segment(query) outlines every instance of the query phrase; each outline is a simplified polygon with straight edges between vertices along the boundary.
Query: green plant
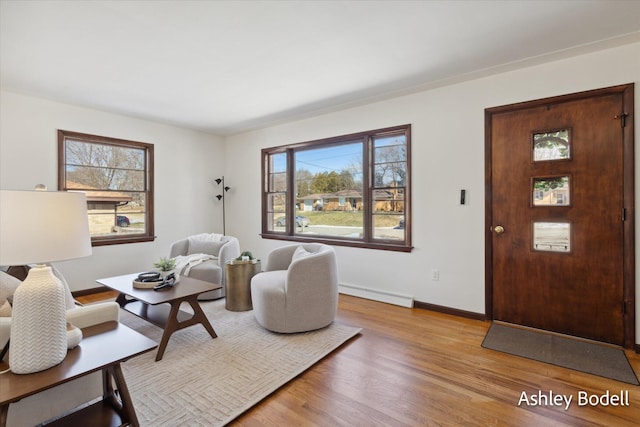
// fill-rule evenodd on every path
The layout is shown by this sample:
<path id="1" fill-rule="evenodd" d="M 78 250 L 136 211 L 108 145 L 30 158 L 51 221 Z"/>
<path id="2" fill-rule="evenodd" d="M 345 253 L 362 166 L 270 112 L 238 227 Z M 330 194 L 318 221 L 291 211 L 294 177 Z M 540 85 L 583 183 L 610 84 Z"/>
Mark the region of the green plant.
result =
<path id="1" fill-rule="evenodd" d="M 249 251 L 243 251 L 240 256 L 235 259 L 235 260 L 240 261 L 244 258 L 242 257 L 248 257 L 249 260 L 253 260 L 254 258 L 251 252 Z"/>
<path id="2" fill-rule="evenodd" d="M 157 262 L 153 264 L 154 266 L 162 271 L 170 271 L 174 269 L 176 265 L 176 260 L 164 257 Z"/>

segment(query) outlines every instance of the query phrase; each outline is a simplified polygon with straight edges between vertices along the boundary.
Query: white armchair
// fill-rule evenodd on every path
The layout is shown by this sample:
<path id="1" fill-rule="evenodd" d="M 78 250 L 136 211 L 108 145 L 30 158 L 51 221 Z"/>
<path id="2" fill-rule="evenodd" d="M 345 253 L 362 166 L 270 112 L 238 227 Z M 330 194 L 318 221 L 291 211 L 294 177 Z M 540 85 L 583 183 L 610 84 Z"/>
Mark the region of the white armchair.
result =
<path id="1" fill-rule="evenodd" d="M 275 249 L 268 254 L 265 271 L 252 277 L 251 292 L 255 319 L 265 328 L 275 332 L 292 333 L 319 329 L 332 323 L 336 315 L 338 300 L 338 275 L 335 251 L 331 246 L 317 243 L 287 246 Z"/>
<path id="2" fill-rule="evenodd" d="M 209 300 L 223 298 L 226 294 L 225 289 L 225 263 L 239 256 L 240 252 L 238 239 L 231 236 L 220 236 L 220 240 L 214 240 L 208 239 L 206 234 L 200 234 L 176 241 L 171 245 L 170 252 L 170 258 L 175 258 L 179 256 L 184 256 L 203 254 L 211 255 L 215 258 L 200 263 L 191 267 L 188 276 L 202 281 L 223 285 L 221 289 L 203 293 L 198 296 L 198 300 Z"/>
<path id="3" fill-rule="evenodd" d="M 79 406 L 94 398 L 102 396 L 102 379 L 100 371 L 64 384 L 29 397 L 10 405 L 7 420 L 7 427 L 36 425 Z M 80 328 L 86 327 L 109 321 L 119 321 L 119 305 L 114 302 L 97 303 L 85 306 L 74 305 L 73 298 L 65 281 L 61 274 L 53 267 L 55 273 L 65 285 L 68 308 L 66 313 L 67 321 Z M 6 298 L 11 296 L 16 287 L 20 284 L 20 280 L 0 270 L 0 307 L 5 307 L 2 312 L 3 316 L 9 315 L 8 306 L 4 306 Z M 0 317 L 0 350 L 5 346 L 10 337 L 11 325 L 11 317 Z M 3 359 L 8 362 L 8 355 Z"/>

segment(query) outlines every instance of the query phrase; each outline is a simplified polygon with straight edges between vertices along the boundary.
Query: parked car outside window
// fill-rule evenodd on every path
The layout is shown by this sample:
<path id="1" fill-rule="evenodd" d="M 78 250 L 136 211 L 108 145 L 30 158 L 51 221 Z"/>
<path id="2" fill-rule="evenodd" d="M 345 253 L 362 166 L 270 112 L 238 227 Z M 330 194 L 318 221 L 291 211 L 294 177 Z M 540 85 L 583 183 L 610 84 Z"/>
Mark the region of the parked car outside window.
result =
<path id="1" fill-rule="evenodd" d="M 127 227 L 130 225 L 130 221 L 128 217 L 121 215 L 117 215 L 116 222 L 119 227 Z"/>
<path id="2" fill-rule="evenodd" d="M 307 217 L 301 216 L 296 216 L 295 218 L 296 222 L 296 226 L 301 227 L 308 227 L 310 223 L 309 219 Z M 286 226 L 286 219 L 285 217 L 281 217 L 276 222 L 277 227 L 282 227 Z"/>

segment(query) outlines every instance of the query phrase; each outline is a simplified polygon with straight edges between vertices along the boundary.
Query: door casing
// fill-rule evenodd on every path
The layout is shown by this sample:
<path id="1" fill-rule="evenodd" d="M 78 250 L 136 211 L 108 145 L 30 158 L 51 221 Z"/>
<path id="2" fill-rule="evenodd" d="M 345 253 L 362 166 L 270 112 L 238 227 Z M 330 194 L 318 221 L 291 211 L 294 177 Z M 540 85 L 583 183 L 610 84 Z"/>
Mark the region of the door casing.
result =
<path id="1" fill-rule="evenodd" d="M 622 94 L 624 112 L 619 118 L 623 131 L 623 249 L 623 320 L 624 348 L 635 348 L 640 352 L 640 346 L 635 344 L 635 215 L 634 172 L 635 163 L 634 150 L 634 83 L 622 85 L 530 101 L 485 109 L 485 312 L 488 320 L 494 320 L 493 301 L 493 285 L 494 281 L 493 264 L 493 240 L 492 183 L 492 115 L 527 109 L 547 105 L 611 94 Z"/>

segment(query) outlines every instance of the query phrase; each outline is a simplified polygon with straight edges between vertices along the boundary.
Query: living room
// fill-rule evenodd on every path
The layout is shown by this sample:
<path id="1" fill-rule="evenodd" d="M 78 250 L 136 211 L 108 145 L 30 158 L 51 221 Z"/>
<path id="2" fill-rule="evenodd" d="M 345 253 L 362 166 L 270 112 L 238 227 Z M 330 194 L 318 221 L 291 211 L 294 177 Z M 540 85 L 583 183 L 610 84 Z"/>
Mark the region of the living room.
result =
<path id="1" fill-rule="evenodd" d="M 539 51 L 536 55 L 455 76 L 445 76 L 433 81 L 367 101 L 341 102 L 315 110 L 304 104 L 288 119 L 274 110 L 273 117 L 263 117 L 264 124 L 245 129 L 216 133 L 127 113 L 106 110 L 99 98 L 91 105 L 81 105 L 21 88 L 18 77 L 2 74 L 0 98 L 0 188 L 26 190 L 40 183 L 57 190 L 57 133 L 59 129 L 155 144 L 155 238 L 152 242 L 94 247 L 91 257 L 57 263 L 75 292 L 96 287 L 95 279 L 150 269 L 160 257 L 167 256 L 171 242 L 199 232 L 222 232 L 223 205 L 215 196 L 220 192 L 214 180 L 223 176 L 230 189 L 225 196 L 226 233 L 238 238 L 242 250 L 249 250 L 260 258 L 288 242 L 262 238 L 261 149 L 338 136 L 411 123 L 412 146 L 412 251 L 406 252 L 335 246 L 340 272 L 340 293 L 410 307 L 417 302 L 481 318 L 485 313 L 485 109 L 493 107 L 631 83 L 640 82 L 640 35 L 636 24 L 635 30 L 561 50 Z M 11 58 L 5 55 L 7 19 L 3 0 L 2 35 L 2 69 Z M 171 105 L 171 88 L 146 102 Z M 48 65 L 52 68 L 66 66 L 63 57 L 52 50 Z M 640 303 L 635 306 L 636 349 L 640 342 Z M 271 99 L 257 99 L 248 94 L 246 104 L 268 103 Z M 459 203 L 460 190 L 465 188 L 468 198 L 465 206 Z M 635 128 L 640 129 L 638 117 L 632 117 Z M 438 280 L 431 279 L 433 270 L 438 271 Z M 84 91 L 91 94 L 94 88 L 86 87 Z M 635 293 L 640 295 L 640 287 L 636 284 Z M 145 54 L 136 50 L 131 55 Z"/>

